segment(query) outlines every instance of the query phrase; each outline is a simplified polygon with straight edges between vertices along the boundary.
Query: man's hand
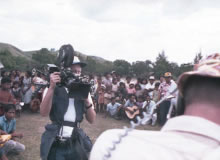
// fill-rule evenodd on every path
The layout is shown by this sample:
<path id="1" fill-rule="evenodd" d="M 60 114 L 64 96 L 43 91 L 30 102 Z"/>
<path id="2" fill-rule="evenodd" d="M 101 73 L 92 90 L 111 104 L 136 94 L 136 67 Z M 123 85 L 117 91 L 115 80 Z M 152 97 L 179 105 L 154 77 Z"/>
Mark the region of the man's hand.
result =
<path id="1" fill-rule="evenodd" d="M 23 133 L 12 133 L 12 137 L 16 137 L 21 139 L 22 137 L 23 139 Z"/>
<path id="2" fill-rule="evenodd" d="M 57 83 L 61 82 L 60 73 L 61 72 L 55 72 L 51 74 L 50 75 L 50 87 L 54 89 Z"/>

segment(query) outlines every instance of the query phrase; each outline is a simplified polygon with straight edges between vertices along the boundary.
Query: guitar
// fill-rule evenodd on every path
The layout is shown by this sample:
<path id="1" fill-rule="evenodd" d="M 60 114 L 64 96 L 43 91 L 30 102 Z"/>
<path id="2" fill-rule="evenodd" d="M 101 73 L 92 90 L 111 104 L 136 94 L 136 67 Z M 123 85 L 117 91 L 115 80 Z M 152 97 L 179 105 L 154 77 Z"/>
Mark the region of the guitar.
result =
<path id="1" fill-rule="evenodd" d="M 127 107 L 125 108 L 125 112 L 128 118 L 131 119 L 135 118 L 136 115 L 140 114 L 140 112 L 139 107 L 135 106 L 131 106 L 133 107 Z"/>
<path id="2" fill-rule="evenodd" d="M 4 146 L 5 143 L 11 139 L 17 137 L 18 138 L 22 138 L 23 135 L 19 134 L 3 134 L 5 135 L 0 135 L 0 147 Z"/>
<path id="3" fill-rule="evenodd" d="M 9 135 L 0 135 L 0 139 L 2 142 L 0 145 L 0 147 L 4 146 L 5 142 L 6 142 L 12 138 L 12 136 L 8 134 Z"/>

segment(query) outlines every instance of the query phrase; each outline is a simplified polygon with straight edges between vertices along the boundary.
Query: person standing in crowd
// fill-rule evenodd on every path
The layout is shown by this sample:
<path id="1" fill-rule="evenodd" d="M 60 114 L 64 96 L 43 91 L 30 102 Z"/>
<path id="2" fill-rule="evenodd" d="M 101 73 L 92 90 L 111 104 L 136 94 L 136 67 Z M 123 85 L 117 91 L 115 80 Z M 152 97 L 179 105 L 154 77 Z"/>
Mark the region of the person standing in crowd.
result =
<path id="1" fill-rule="evenodd" d="M 136 92 L 135 93 L 136 97 L 138 97 L 143 95 L 143 90 L 141 90 L 141 88 L 140 84 L 135 84 L 135 88 Z"/>
<path id="2" fill-rule="evenodd" d="M 150 76 L 149 78 L 149 82 L 147 84 L 145 89 L 146 89 L 152 100 L 153 96 L 153 91 L 155 87 L 155 82 L 154 84 L 155 79 L 154 76 Z"/>
<path id="3" fill-rule="evenodd" d="M 97 79 L 96 83 L 97 82 L 95 85 L 95 93 L 94 97 L 95 95 L 94 99 L 95 97 L 95 103 L 96 101 L 95 105 L 96 103 L 95 108 L 95 110 L 97 114 L 100 110 L 99 103 L 99 91 L 101 91 L 102 80 L 101 76 L 98 76 Z"/>
<path id="4" fill-rule="evenodd" d="M 23 108 L 25 109 L 29 109 L 32 98 L 32 88 L 31 90 L 32 79 L 31 77 L 32 73 L 30 71 L 26 71 L 25 76 L 23 80 L 23 95 L 24 93 L 23 100 L 24 104 Z"/>
<path id="5" fill-rule="evenodd" d="M 146 89 L 146 86 L 148 82 L 146 78 L 143 78 L 140 85 L 141 85 L 141 89 L 144 90 Z"/>
<path id="6" fill-rule="evenodd" d="M 1 116 L 0 119 L 0 130 L 4 132 L 6 134 L 11 134 L 12 137 L 22 138 L 23 137 L 23 133 L 19 133 L 15 132 L 16 128 L 15 111 L 15 105 L 13 104 L 7 104 L 5 107 L 5 112 L 4 116 Z M 2 149 L 3 151 L 3 157 L 7 160 L 7 153 L 19 153 L 24 151 L 25 150 L 25 146 L 22 144 L 18 142 L 13 139 L 10 140 L 6 142 L 5 143 Z"/>
<path id="7" fill-rule="evenodd" d="M 118 86 L 119 88 L 117 81 L 117 79 L 115 78 L 113 78 L 112 83 L 112 96 L 115 96 L 118 90 Z"/>
<path id="8" fill-rule="evenodd" d="M 112 71 L 111 73 L 112 79 L 112 81 L 113 83 L 113 79 L 117 79 L 117 75 L 116 71 Z"/>
<path id="9" fill-rule="evenodd" d="M 129 95 L 137 93 L 136 92 L 136 90 L 134 86 L 134 83 L 131 82 L 129 85 L 129 87 L 127 89 L 127 94 Z"/>
<path id="10" fill-rule="evenodd" d="M 131 79 L 133 79 L 129 76 L 127 76 L 126 79 L 125 85 L 126 89 L 129 88 L 130 82 L 131 84 Z"/>
<path id="11" fill-rule="evenodd" d="M 127 96 L 127 92 L 125 84 L 122 82 L 120 82 L 119 85 L 118 92 L 123 96 L 123 100 L 125 98 L 126 100 Z"/>
<path id="12" fill-rule="evenodd" d="M 155 83 L 155 87 L 153 91 L 153 95 L 152 99 L 154 102 L 158 102 L 160 98 L 160 94 L 159 89 L 160 84 L 161 83 L 157 82 Z"/>
<path id="13" fill-rule="evenodd" d="M 172 74 L 169 72 L 167 72 L 164 74 L 165 82 L 161 83 L 159 87 L 160 97 L 161 100 L 162 98 L 167 96 L 171 94 L 177 87 L 176 83 L 172 80 Z M 172 99 L 168 98 L 159 105 L 159 123 L 162 127 L 164 125 L 167 119 L 167 115 L 170 107 L 171 101 L 171 100 Z M 172 94 L 175 95 L 175 94 L 176 93 Z"/>
<path id="14" fill-rule="evenodd" d="M 19 81 L 20 77 L 20 73 L 17 69 L 15 72 L 15 77 L 14 81 L 20 82 Z"/>
<path id="15" fill-rule="evenodd" d="M 219 97 L 220 93 L 220 54 L 213 54 L 202 60 L 197 64 L 195 64 L 193 71 L 185 72 L 179 77 L 177 82 L 179 91 L 178 106 L 178 116 L 170 119 L 166 123 L 160 131 L 149 131 L 133 130 L 123 137 L 120 143 L 117 143 L 114 149 L 108 154 L 109 148 L 113 147 L 113 142 L 119 139 L 118 135 L 124 135 L 124 130 L 114 129 L 115 130 L 106 131 L 97 139 L 92 150 L 90 160 L 101 160 L 105 158 L 109 160 L 117 160 L 121 159 L 131 160 L 135 159 L 142 160 L 146 159 L 153 160 L 187 160 L 220 160 L 220 139 L 219 135 L 220 129 L 220 116 L 219 118 L 220 110 L 220 101 Z"/>
<path id="16" fill-rule="evenodd" d="M 100 112 L 102 112 L 100 113 L 104 112 L 104 96 L 106 88 L 102 83 L 101 88 L 98 93 L 98 100 L 97 113 Z"/>
<path id="17" fill-rule="evenodd" d="M 81 98 L 78 96 L 81 94 L 72 89 L 71 92 L 76 96 L 69 95 L 70 91 L 67 87 L 63 86 L 56 86 L 57 83 L 61 82 L 60 72 L 55 72 L 50 75 L 50 84 L 49 89 L 45 90 L 42 102 L 40 106 L 40 112 L 42 116 L 49 116 L 52 123 L 47 125 L 41 139 L 41 148 L 40 148 L 42 160 L 70 160 L 74 159 L 79 160 L 87 160 L 90 151 L 92 147 L 92 143 L 90 139 L 80 127 L 80 123 L 82 122 L 84 113 L 88 123 L 94 123 L 96 116 L 96 114 L 90 93 L 87 98 Z M 76 76 L 81 76 L 82 68 L 86 66 L 86 64 L 80 61 L 75 55 L 72 63 L 71 68 L 72 73 Z M 61 47 L 60 52 L 74 52 L 72 45 L 65 45 Z M 73 98 L 75 97 L 79 97 L 79 98 Z"/>
<path id="18" fill-rule="evenodd" d="M 105 77 L 103 81 L 103 83 L 106 87 L 106 90 L 109 90 L 110 89 L 111 91 L 112 87 L 112 81 L 111 76 L 108 72 L 107 74 L 106 72 Z"/>

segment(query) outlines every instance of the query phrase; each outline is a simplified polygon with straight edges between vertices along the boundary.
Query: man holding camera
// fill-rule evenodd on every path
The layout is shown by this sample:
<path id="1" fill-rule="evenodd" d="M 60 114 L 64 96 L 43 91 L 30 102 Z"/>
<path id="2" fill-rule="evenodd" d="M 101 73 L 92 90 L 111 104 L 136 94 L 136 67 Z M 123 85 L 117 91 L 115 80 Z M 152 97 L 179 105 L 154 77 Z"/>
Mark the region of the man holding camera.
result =
<path id="1" fill-rule="evenodd" d="M 92 144 L 89 138 L 83 131 L 79 126 L 83 119 L 84 113 L 88 122 L 93 123 L 95 119 L 96 115 L 94 107 L 90 93 L 88 94 L 88 98 L 84 99 L 74 98 L 69 98 L 69 90 L 65 86 L 59 87 L 61 86 L 56 85 L 61 82 L 60 72 L 55 72 L 50 75 L 50 85 L 47 91 L 45 91 L 43 100 L 40 106 L 40 112 L 42 116 L 49 116 L 52 123 L 45 126 L 46 131 L 43 133 L 41 141 L 41 156 L 42 160 L 68 160 L 72 159 L 83 160 L 88 160 L 88 154 L 91 150 Z M 86 66 L 86 64 L 79 61 L 78 57 L 74 57 L 74 59 L 70 68 L 72 72 L 76 77 L 81 75 L 82 68 Z"/>

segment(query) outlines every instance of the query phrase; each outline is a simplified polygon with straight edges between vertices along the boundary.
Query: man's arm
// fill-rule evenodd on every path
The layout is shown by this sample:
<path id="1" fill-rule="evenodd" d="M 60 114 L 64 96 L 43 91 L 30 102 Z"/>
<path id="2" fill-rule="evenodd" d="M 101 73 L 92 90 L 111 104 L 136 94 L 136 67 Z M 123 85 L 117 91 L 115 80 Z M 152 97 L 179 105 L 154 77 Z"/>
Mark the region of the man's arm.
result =
<path id="1" fill-rule="evenodd" d="M 40 114 L 43 116 L 48 116 L 50 112 L 52 105 L 52 101 L 54 93 L 55 87 L 56 87 L 56 83 L 60 82 L 61 78 L 60 80 L 60 74 L 59 72 L 55 72 L 51 74 L 50 77 L 50 86 L 46 94 L 41 103 L 40 108 Z"/>
<path id="2" fill-rule="evenodd" d="M 96 117 L 96 113 L 94 109 L 94 107 L 90 93 L 89 93 L 88 97 L 85 101 L 85 103 L 87 110 L 86 114 L 86 118 L 89 123 L 93 123 L 94 122 Z"/>

